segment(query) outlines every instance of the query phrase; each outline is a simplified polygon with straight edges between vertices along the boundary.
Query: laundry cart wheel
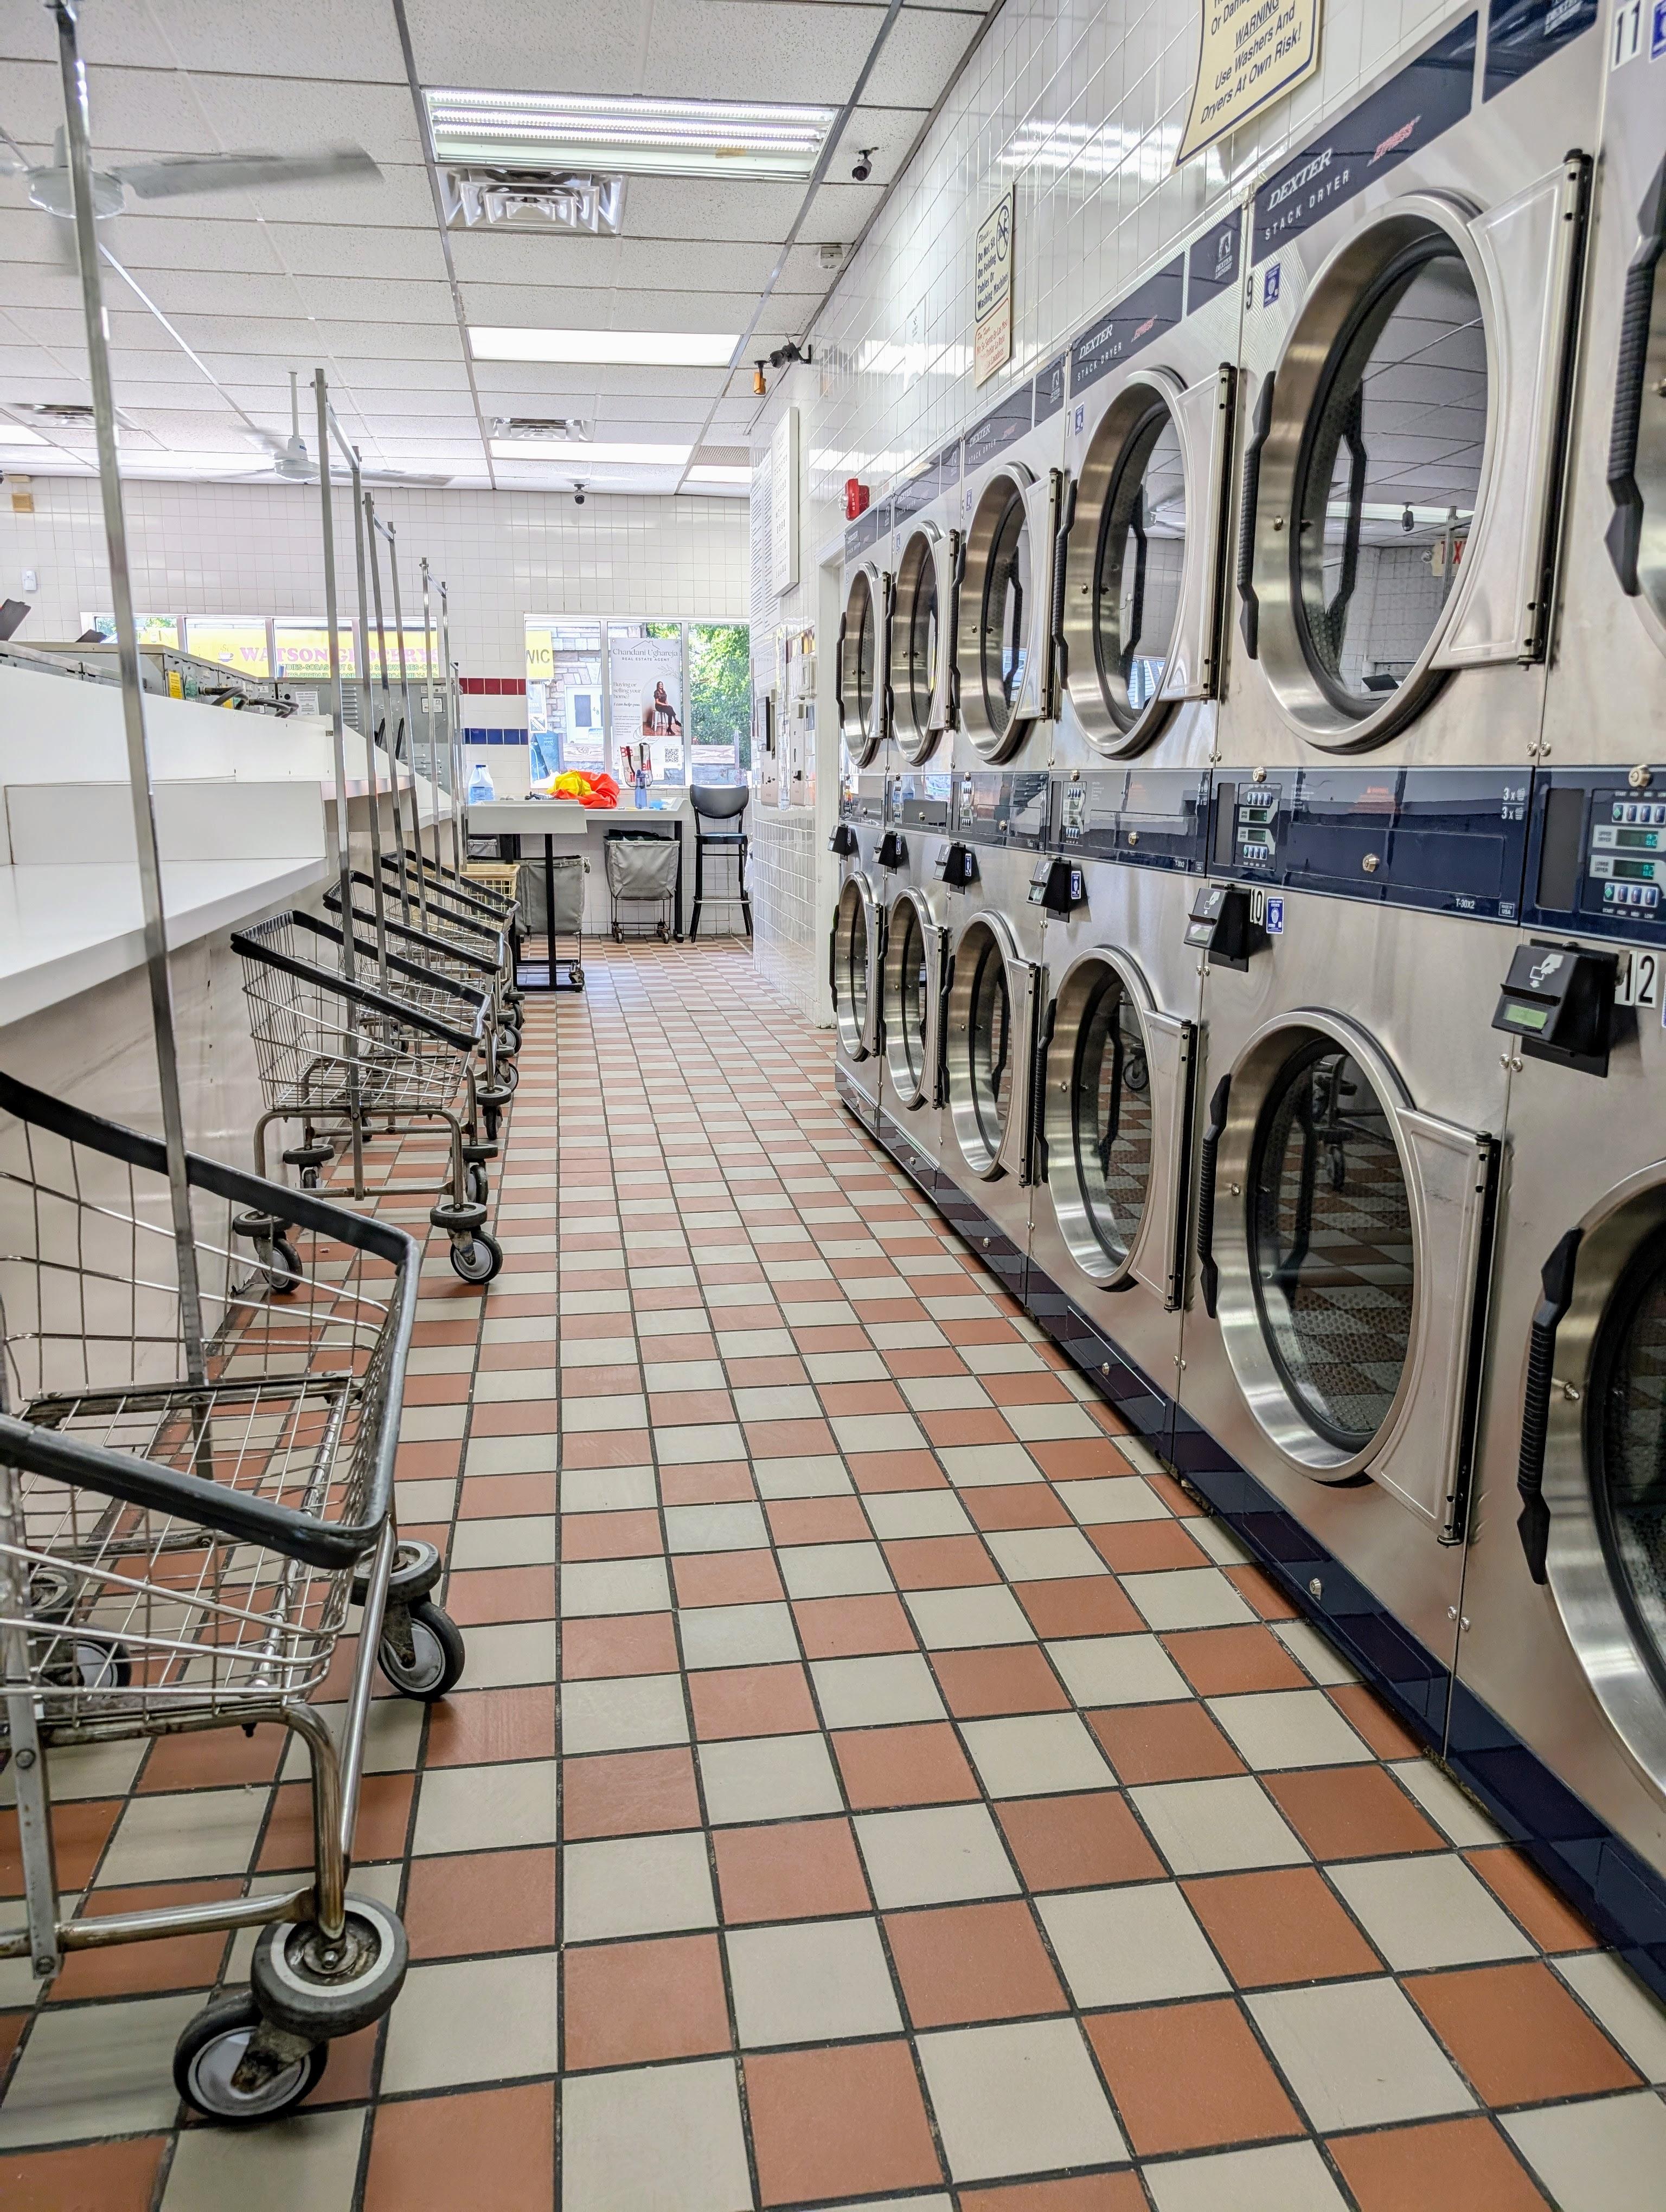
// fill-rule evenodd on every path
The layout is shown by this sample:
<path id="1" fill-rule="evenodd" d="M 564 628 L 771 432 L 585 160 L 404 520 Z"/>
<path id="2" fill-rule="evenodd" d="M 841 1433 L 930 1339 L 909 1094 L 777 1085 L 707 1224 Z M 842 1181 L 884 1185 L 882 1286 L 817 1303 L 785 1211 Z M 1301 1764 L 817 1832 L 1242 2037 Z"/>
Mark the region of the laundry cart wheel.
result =
<path id="1" fill-rule="evenodd" d="M 485 1204 L 489 1199 L 489 1181 L 483 1162 L 469 1162 L 466 1170 L 466 1185 L 469 1197 L 474 1203 Z"/>
<path id="2" fill-rule="evenodd" d="M 451 1245 L 450 1258 L 453 1270 L 464 1282 L 485 1285 L 495 1278 L 502 1267 L 503 1256 L 502 1249 L 493 1237 L 483 1231 L 477 1231 L 472 1237 L 461 1240 L 454 1240 Z"/>
<path id="3" fill-rule="evenodd" d="M 251 1963 L 251 1992 L 262 2019 L 283 2036 L 322 2043 L 357 2032 L 381 2017 L 393 2003 L 405 1978 L 409 1955 L 405 1933 L 397 1914 L 374 1899 L 350 1894 L 347 1899 L 343 1936 L 332 1944 L 317 1922 L 275 1923 L 262 1931 Z"/>
<path id="4" fill-rule="evenodd" d="M 173 2083 L 181 2100 L 208 2118 L 232 2126 L 266 2122 L 299 2106 L 317 2084 L 328 2061 L 327 2043 L 312 2045 L 284 2063 L 280 2053 L 249 2057 L 249 2046 L 264 2023 L 252 1990 L 245 1988 L 225 1993 L 193 2017 L 178 2039 L 173 2060 Z"/>
<path id="5" fill-rule="evenodd" d="M 303 1278 L 299 1255 L 288 1240 L 280 1237 L 273 1240 L 269 1256 L 264 1259 L 262 1268 L 273 1295 L 286 1296 L 293 1293 Z"/>
<path id="6" fill-rule="evenodd" d="M 572 989 L 581 991 L 585 987 L 585 974 L 581 965 L 575 962 L 569 966 L 569 981 Z"/>
<path id="7" fill-rule="evenodd" d="M 401 1696 L 417 1702 L 433 1703 L 445 1697 L 463 1674 L 466 1657 L 464 1637 L 448 1615 L 430 1600 L 424 1599 L 409 1607 L 407 1613 L 409 1651 L 401 1649 L 392 1636 L 385 1632 L 379 1647 L 378 1662 L 385 1677 Z"/>

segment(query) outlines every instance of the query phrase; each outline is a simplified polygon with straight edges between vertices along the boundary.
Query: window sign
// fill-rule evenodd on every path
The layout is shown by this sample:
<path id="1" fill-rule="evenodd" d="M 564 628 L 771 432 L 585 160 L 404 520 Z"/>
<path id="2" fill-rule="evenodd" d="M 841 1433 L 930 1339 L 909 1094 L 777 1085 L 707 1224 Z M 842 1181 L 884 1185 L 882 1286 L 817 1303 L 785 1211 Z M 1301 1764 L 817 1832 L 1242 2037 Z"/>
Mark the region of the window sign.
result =
<path id="1" fill-rule="evenodd" d="M 246 677 L 268 678 L 272 674 L 267 626 L 265 621 L 193 617 L 185 622 L 185 650 L 192 656 L 220 663 Z"/>

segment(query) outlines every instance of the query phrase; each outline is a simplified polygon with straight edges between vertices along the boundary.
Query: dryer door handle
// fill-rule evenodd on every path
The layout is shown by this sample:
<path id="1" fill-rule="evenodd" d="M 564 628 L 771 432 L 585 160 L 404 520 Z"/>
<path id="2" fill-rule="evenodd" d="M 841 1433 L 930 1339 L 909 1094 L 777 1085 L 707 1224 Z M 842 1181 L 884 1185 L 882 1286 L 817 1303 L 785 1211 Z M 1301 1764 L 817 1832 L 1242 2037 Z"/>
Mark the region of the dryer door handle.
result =
<path id="1" fill-rule="evenodd" d="M 1634 597 L 1639 590 L 1638 570 L 1645 502 L 1635 474 L 1647 357 L 1653 313 L 1657 270 L 1666 241 L 1666 161 L 1663 158 L 1639 213 L 1639 240 L 1626 275 L 1606 480 L 1614 507 L 1604 541 L 1623 592 Z"/>
<path id="2" fill-rule="evenodd" d="M 1078 497 L 1078 481 L 1071 478 L 1061 507 L 1055 540 L 1051 622 L 1051 641 L 1055 677 L 1061 690 L 1068 682 L 1068 649 L 1065 624 L 1065 599 L 1070 536 L 1074 526 Z"/>
<path id="3" fill-rule="evenodd" d="M 1550 1515 L 1541 1492 L 1558 1328 L 1572 1301 L 1577 1260 L 1583 1233 L 1578 1227 L 1565 1233 L 1541 1268 L 1542 1297 L 1531 1322 L 1517 1485 L 1523 1505 L 1517 1524 L 1532 1581 L 1541 1585 L 1547 1581 L 1547 1558 Z"/>
<path id="4" fill-rule="evenodd" d="M 1262 382 L 1252 423 L 1252 433 L 1245 449 L 1236 576 L 1237 591 L 1240 602 L 1240 626 L 1247 653 L 1251 659 L 1258 658 L 1259 602 L 1252 583 L 1258 510 L 1259 477 L 1263 448 L 1270 432 L 1275 383 L 1274 374 L 1269 371 Z"/>
<path id="5" fill-rule="evenodd" d="M 845 712 L 843 689 L 844 652 L 848 632 L 848 613 L 841 613 L 838 641 L 834 666 L 836 705 L 842 731 Z"/>
<path id="6" fill-rule="evenodd" d="M 1231 1079 L 1230 1074 L 1222 1077 L 1211 1098 L 1208 1121 L 1202 1140 L 1200 1169 L 1197 1238 L 1200 1277 L 1206 1313 L 1213 1319 L 1217 1312 L 1219 1272 L 1213 1253 L 1213 1222 L 1219 1146 L 1225 1131 L 1230 1097 Z"/>

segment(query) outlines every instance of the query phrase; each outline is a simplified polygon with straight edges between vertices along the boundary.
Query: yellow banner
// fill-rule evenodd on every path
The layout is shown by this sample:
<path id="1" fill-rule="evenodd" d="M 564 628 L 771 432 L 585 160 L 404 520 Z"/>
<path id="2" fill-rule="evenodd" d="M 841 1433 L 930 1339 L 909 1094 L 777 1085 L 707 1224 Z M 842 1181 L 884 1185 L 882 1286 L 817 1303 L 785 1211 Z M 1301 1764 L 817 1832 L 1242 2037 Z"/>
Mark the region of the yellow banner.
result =
<path id="1" fill-rule="evenodd" d="M 1204 0 L 1200 56 L 1190 110 L 1176 159 L 1177 167 L 1293 88 L 1316 70 L 1318 61 L 1320 0 Z"/>

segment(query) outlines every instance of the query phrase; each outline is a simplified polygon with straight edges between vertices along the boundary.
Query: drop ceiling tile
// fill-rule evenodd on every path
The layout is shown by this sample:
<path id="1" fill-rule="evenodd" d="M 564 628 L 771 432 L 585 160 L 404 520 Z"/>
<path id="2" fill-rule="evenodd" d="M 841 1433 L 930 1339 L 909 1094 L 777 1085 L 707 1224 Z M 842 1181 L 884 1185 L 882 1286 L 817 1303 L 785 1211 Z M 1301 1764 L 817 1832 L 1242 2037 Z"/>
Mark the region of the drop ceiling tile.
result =
<path id="1" fill-rule="evenodd" d="M 634 177 L 626 185 L 625 232 L 630 237 L 705 240 L 775 241 L 785 237 L 802 202 L 805 188 L 799 183 L 758 180 Z"/>
<path id="2" fill-rule="evenodd" d="M 99 8 L 89 11 L 82 43 L 90 64 L 106 62 L 140 66 L 157 63 L 159 38 L 168 59 L 210 72 L 235 72 L 250 67 L 251 19 L 245 0 L 150 0 L 144 9 Z M 283 0 L 283 49 L 291 61 L 301 58 L 324 83 L 353 80 L 403 83 L 404 71 L 392 9 L 343 8 L 339 0 Z M 28 9 L 14 2 L 7 16 L 27 16 Z"/>
<path id="3" fill-rule="evenodd" d="M 617 273 L 622 240 L 613 238 L 569 235 L 556 230 L 508 231 L 453 229 L 449 234 L 453 264 L 460 282 L 506 288 L 565 283 L 593 287 L 611 283 Z"/>
<path id="4" fill-rule="evenodd" d="M 444 281 L 447 275 L 443 249 L 429 208 L 420 226 L 392 222 L 362 225 L 271 222 L 258 227 L 283 267 L 296 276 L 362 276 L 371 273 L 387 279 Z"/>
<path id="5" fill-rule="evenodd" d="M 285 281 L 290 292 L 308 314 L 326 320 L 445 325 L 455 331 L 455 309 L 448 284 L 436 280 L 398 281 L 368 273 L 362 277 L 328 276 L 298 276 Z"/>

